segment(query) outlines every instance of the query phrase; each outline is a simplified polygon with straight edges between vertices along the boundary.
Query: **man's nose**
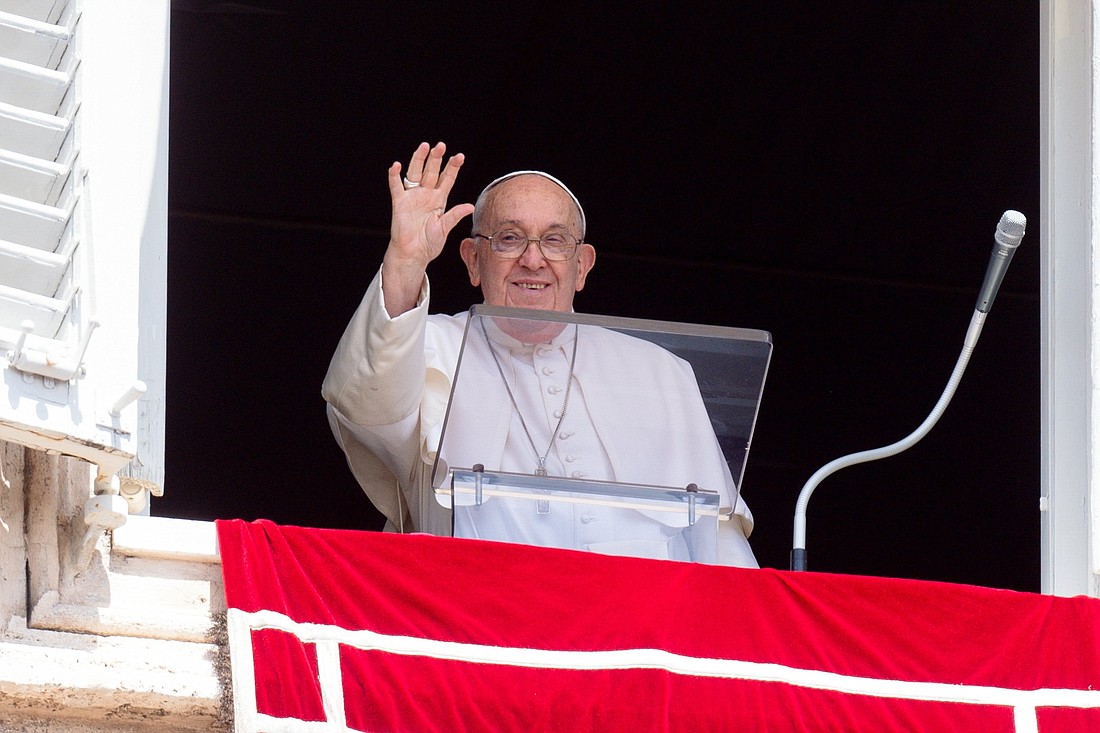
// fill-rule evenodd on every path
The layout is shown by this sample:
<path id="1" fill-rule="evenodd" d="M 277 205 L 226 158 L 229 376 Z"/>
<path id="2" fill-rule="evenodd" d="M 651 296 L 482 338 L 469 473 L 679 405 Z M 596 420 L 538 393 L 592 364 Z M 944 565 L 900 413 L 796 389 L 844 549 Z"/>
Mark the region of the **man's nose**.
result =
<path id="1" fill-rule="evenodd" d="M 529 238 L 527 246 L 520 259 L 521 263 L 529 269 L 539 269 L 546 261 L 541 250 L 541 240 L 536 238 Z"/>

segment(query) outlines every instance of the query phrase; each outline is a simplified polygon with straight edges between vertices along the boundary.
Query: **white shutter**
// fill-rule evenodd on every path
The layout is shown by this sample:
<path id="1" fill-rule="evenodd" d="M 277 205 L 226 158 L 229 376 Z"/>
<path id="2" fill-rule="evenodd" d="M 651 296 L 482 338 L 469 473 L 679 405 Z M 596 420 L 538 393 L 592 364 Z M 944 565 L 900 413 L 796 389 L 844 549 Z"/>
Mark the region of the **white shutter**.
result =
<path id="1" fill-rule="evenodd" d="M 73 227 L 77 196 L 72 178 L 74 152 L 72 138 L 75 111 L 73 79 L 77 62 L 72 27 L 75 23 L 74 2 L 0 3 L 0 345 L 10 350 L 20 343 L 24 323 L 34 324 L 20 352 L 29 359 L 32 349 L 49 354 L 50 360 L 69 350 L 66 340 L 76 328 L 62 328 L 74 305 L 73 256 L 78 239 Z M 12 9 L 37 13 L 29 17 L 8 11 Z"/>
<path id="2" fill-rule="evenodd" d="M 162 484 L 167 186 L 167 58 L 169 0 L 0 0 L 0 362 L 7 399 L 0 400 L 0 439 L 87 459 L 108 476 L 138 457 L 125 472 Z"/>

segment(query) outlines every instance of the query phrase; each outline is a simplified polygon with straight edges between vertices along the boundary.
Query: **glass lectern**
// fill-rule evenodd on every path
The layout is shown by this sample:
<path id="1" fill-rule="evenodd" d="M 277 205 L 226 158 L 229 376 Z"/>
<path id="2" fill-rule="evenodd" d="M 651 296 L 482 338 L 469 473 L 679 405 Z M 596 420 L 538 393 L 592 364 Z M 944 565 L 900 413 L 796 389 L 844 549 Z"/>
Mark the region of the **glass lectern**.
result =
<path id="1" fill-rule="evenodd" d="M 739 493 L 771 353 L 771 336 L 765 331 L 577 314 L 479 306 L 470 310 L 431 478 L 435 501 L 450 511 L 452 535 L 616 554 L 715 563 L 719 521 L 737 521 Z"/>

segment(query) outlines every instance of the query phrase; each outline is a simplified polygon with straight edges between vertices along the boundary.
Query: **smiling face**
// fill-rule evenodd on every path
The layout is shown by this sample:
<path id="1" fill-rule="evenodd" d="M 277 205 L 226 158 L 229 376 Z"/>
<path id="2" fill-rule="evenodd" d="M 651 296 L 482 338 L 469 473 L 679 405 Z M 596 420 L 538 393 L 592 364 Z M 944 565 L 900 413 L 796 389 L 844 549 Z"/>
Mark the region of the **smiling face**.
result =
<path id="1" fill-rule="evenodd" d="M 463 239 L 459 251 L 467 267 L 471 283 L 482 290 L 485 303 L 491 305 L 569 312 L 572 308 L 574 294 L 582 289 L 595 260 L 595 249 L 583 242 L 571 259 L 563 261 L 547 261 L 538 246 L 532 242 L 519 259 L 505 259 L 494 254 L 485 237 Z M 538 175 L 521 175 L 502 182 L 489 191 L 481 210 L 475 213 L 474 226 L 479 234 L 488 235 L 506 229 L 518 230 L 531 238 L 540 238 L 549 233 L 564 232 L 580 239 L 583 235 L 580 214 L 570 195 L 553 181 Z"/>

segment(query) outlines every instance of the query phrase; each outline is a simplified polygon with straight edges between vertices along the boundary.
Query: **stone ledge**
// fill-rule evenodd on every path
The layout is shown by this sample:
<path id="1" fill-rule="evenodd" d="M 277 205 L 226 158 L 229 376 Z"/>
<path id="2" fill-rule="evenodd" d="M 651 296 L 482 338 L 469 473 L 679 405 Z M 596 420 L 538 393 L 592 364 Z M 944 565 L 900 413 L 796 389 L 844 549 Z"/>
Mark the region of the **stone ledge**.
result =
<path id="1" fill-rule="evenodd" d="M 58 590 L 48 590 L 33 604 L 29 624 L 34 629 L 191 642 L 208 642 L 213 616 L 225 610 L 224 591 L 214 523 L 156 517 L 130 516 L 124 526 L 114 530 L 109 555 L 77 575 Z"/>
<path id="2" fill-rule="evenodd" d="M 146 730 L 177 731 L 209 730 L 221 725 L 218 717 L 221 692 L 215 669 L 217 647 L 213 644 L 91 635 L 28 629 L 23 619 L 15 616 L 0 639 L 0 718 L 6 730 L 46 730 L 34 721 L 49 723 L 49 730 L 60 730 L 56 723 L 63 718 L 73 721 L 72 730 Z"/>
<path id="3" fill-rule="evenodd" d="M 114 530 L 112 534 L 112 554 L 119 554 L 127 556 L 201 563 L 221 564 L 218 548 L 214 522 L 134 515 L 130 515 L 124 525 Z"/>

